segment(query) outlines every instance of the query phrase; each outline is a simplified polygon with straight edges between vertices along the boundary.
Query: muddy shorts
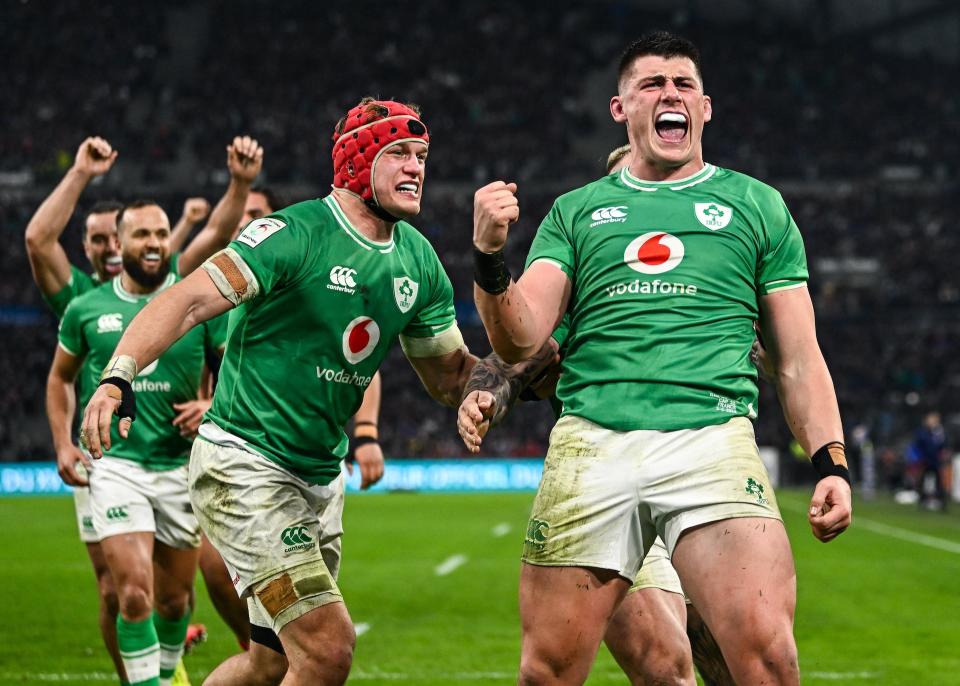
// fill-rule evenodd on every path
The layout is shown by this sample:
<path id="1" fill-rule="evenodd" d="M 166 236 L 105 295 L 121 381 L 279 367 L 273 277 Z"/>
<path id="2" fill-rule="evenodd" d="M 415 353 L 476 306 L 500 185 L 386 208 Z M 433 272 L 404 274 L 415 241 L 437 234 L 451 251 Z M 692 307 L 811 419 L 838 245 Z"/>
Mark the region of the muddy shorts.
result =
<path id="1" fill-rule="evenodd" d="M 614 570 L 633 582 L 644 558 L 657 536 L 661 536 L 670 557 L 681 534 L 689 528 L 724 519 L 750 517 L 781 519 L 775 497 L 756 445 L 752 424 L 740 416 L 720 425 L 666 432 L 650 430 L 615 432 L 577 416 L 562 416 L 552 431 L 544 471 L 528 525 L 522 559 L 527 563 L 546 566 L 582 566 Z"/>
<path id="2" fill-rule="evenodd" d="M 195 441 L 190 464 L 190 494 L 202 528 L 223 558 L 239 595 L 248 598 L 251 623 L 279 632 L 284 625 L 317 607 L 343 599 L 336 582 L 339 567 L 345 480 L 342 474 L 325 486 L 311 485 L 260 454 L 237 444 L 213 443 L 207 436 L 229 441 L 229 435 L 206 423 L 201 429 L 201 437 Z"/>

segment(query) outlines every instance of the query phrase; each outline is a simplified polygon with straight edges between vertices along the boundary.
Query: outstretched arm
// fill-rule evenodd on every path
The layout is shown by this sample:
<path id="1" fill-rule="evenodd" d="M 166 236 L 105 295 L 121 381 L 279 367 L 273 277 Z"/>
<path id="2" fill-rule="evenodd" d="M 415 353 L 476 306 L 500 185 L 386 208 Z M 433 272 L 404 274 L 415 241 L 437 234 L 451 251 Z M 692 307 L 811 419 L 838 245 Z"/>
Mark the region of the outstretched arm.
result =
<path id="1" fill-rule="evenodd" d="M 843 442 L 843 432 L 838 405 L 832 381 L 816 338 L 814 313 L 808 289 L 803 286 L 765 295 L 761 300 L 761 323 L 766 349 L 775 371 L 774 380 L 787 423 L 798 442 L 811 458 L 820 478 L 813 496 L 808 517 L 815 536 L 825 542 L 833 539 L 848 527 L 852 518 L 851 492 Z"/>
<path id="2" fill-rule="evenodd" d="M 230 182 L 225 193 L 210 215 L 209 222 L 189 244 L 179 258 L 179 272 L 184 276 L 190 273 L 217 251 L 225 247 L 231 240 L 242 218 L 244 206 L 251 186 L 262 168 L 263 150 L 256 140 L 246 136 L 237 136 L 227 148 L 227 166 L 230 173 Z"/>
<path id="3" fill-rule="evenodd" d="M 139 370 L 152 363 L 176 341 L 193 327 L 227 311 L 233 305 L 222 293 L 206 270 L 198 271 L 161 293 L 137 314 L 122 336 L 104 378 L 116 377 L 126 382 L 128 388 Z M 88 404 L 83 417 L 81 435 L 94 458 L 102 457 L 104 447 L 110 449 L 110 427 L 112 416 L 120 408 L 122 395 L 120 385 L 106 383 L 100 385 Z M 130 419 L 121 418 L 119 433 L 125 439 L 130 429 Z"/>
<path id="4" fill-rule="evenodd" d="M 25 235 L 26 248 L 34 279 L 43 294 L 49 296 L 56 294 L 68 284 L 71 276 L 70 262 L 59 240 L 73 213 L 83 191 L 92 179 L 109 171 L 118 155 L 106 140 L 98 137 L 89 137 L 83 141 L 78 149 L 74 163 L 58 185 L 39 207 L 28 224 Z"/>
<path id="5" fill-rule="evenodd" d="M 502 420 L 520 396 L 521 392 L 558 362 L 557 343 L 550 337 L 537 354 L 525 361 L 514 365 L 508 365 L 495 353 L 490 354 L 475 365 L 466 384 L 464 396 L 459 408 L 457 421 L 458 431 L 468 450 L 472 453 L 477 453 L 487 431 Z"/>

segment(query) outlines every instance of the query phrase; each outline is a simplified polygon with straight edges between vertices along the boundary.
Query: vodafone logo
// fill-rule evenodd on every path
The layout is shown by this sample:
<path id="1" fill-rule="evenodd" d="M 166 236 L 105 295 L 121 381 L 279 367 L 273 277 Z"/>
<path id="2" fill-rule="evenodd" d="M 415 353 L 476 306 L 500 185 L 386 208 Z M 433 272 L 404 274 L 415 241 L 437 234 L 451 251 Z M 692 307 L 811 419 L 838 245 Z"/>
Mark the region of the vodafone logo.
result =
<path id="1" fill-rule="evenodd" d="M 380 339 L 380 329 L 376 322 L 369 317 L 362 316 L 350 321 L 343 335 L 342 344 L 343 353 L 346 360 L 352 364 L 357 364 L 366 358 L 372 353 Z"/>
<path id="2" fill-rule="evenodd" d="M 640 236 L 629 243 L 624 253 L 624 260 L 631 269 L 644 274 L 660 274 L 671 270 L 678 266 L 682 260 L 685 252 L 683 243 L 676 237 L 668 233 L 662 232 L 650 232 Z"/>

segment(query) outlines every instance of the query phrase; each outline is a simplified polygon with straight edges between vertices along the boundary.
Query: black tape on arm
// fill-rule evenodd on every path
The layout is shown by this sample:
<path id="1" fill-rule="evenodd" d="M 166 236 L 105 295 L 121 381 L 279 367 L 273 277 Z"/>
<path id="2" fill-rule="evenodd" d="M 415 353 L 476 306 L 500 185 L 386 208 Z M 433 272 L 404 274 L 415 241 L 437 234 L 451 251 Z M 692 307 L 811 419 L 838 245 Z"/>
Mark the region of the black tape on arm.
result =
<path id="1" fill-rule="evenodd" d="M 116 411 L 119 418 L 128 418 L 133 422 L 136 418 L 136 401 L 134 392 L 130 383 L 121 377 L 111 376 L 100 381 L 99 385 L 109 384 L 119 389 L 120 393 L 120 404 Z"/>
<path id="2" fill-rule="evenodd" d="M 839 476 L 851 484 L 850 474 L 845 455 L 845 445 L 837 441 L 828 443 L 817 450 L 810 459 L 820 479 L 830 476 Z"/>
<path id="3" fill-rule="evenodd" d="M 485 253 L 474 246 L 474 276 L 475 282 L 482 290 L 493 295 L 497 295 L 507 290 L 512 279 L 511 275 L 505 261 L 502 250 L 492 253 Z"/>

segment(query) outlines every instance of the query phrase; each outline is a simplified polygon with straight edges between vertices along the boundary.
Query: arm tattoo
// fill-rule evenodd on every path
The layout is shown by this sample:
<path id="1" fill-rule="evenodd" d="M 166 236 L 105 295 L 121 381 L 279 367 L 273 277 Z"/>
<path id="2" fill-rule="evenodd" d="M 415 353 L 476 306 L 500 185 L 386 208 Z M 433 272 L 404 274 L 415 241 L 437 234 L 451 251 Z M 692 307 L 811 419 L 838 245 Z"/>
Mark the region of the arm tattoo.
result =
<path id="1" fill-rule="evenodd" d="M 554 359 L 555 352 L 552 344 L 548 341 L 533 357 L 521 363 L 510 365 L 504 362 L 496 353 L 492 353 L 478 362 L 474 367 L 464 389 L 464 397 L 472 391 L 479 390 L 490 392 L 495 397 L 496 409 L 490 425 L 495 425 L 501 421 L 515 402 L 524 388 L 538 377 Z"/>

